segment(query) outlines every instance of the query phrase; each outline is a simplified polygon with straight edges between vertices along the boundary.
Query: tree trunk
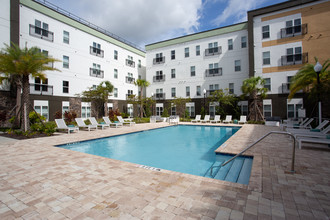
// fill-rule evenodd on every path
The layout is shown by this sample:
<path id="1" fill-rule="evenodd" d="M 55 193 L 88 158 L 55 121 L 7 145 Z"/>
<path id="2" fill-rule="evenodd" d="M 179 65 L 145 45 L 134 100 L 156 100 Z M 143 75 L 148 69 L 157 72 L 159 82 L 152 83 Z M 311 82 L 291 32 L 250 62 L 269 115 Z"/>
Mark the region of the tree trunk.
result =
<path id="1" fill-rule="evenodd" d="M 143 103 L 142 96 L 143 88 L 141 85 L 140 94 L 140 98 L 141 102 L 140 107 L 140 118 L 144 117 L 143 116 Z"/>
<path id="2" fill-rule="evenodd" d="M 26 114 L 24 114 L 24 110 L 20 113 L 22 113 L 22 122 L 21 126 L 22 130 L 26 131 L 30 129 L 29 113 L 30 105 L 29 95 L 30 91 L 29 79 L 29 75 L 23 75 L 22 84 L 22 90 L 23 88 L 22 97 L 23 105 L 26 104 Z M 26 128 L 25 126 L 26 124 Z"/>
<path id="3" fill-rule="evenodd" d="M 108 116 L 108 105 L 107 101 L 105 102 L 104 103 L 104 116 Z"/>

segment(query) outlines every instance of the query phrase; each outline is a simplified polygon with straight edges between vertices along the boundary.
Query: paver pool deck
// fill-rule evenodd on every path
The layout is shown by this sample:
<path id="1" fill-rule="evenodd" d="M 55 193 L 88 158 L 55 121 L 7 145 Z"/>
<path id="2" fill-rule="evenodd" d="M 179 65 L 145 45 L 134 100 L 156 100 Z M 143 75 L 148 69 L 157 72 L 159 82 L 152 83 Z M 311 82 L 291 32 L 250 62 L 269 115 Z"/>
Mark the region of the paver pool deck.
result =
<path id="1" fill-rule="evenodd" d="M 290 173 L 292 150 L 292 139 L 283 135 L 273 134 L 244 154 L 254 156 L 252 171 L 249 186 L 164 170 L 158 171 L 145 169 L 134 164 L 54 147 L 54 145 L 114 135 L 154 128 L 168 126 L 167 122 L 154 124 L 137 124 L 136 126 L 92 131 L 81 131 L 70 135 L 63 133 L 50 137 L 0 143 L 0 219 L 188 219 L 329 219 L 330 213 L 330 152 L 327 146 L 323 148 L 309 147 L 303 147 L 300 151 L 296 146 L 295 174 Z M 228 153 L 237 153 L 268 132 L 279 128 L 260 125 L 244 125 L 241 129 L 217 150 Z"/>

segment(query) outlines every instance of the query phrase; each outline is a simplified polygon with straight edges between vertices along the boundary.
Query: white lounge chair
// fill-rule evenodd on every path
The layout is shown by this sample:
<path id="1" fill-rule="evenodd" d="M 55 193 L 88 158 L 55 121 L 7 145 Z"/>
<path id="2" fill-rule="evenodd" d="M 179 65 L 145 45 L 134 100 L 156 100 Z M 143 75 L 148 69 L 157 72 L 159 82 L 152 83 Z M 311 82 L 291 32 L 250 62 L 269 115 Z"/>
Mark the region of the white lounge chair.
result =
<path id="1" fill-rule="evenodd" d="M 238 122 L 240 125 L 241 123 L 244 124 L 247 122 L 246 118 L 248 117 L 243 115 L 242 115 L 241 114 L 240 119 Z"/>
<path id="2" fill-rule="evenodd" d="M 298 130 L 294 133 L 295 132 L 289 132 L 293 134 L 295 138 L 306 137 L 313 137 L 326 138 L 328 134 L 330 131 L 330 124 L 328 127 L 324 129 L 319 132 L 307 130 L 297 129 L 294 130 Z M 301 131 L 306 131 L 304 132 Z"/>
<path id="3" fill-rule="evenodd" d="M 111 125 L 113 125 L 117 128 L 121 126 L 123 126 L 123 124 L 119 122 L 117 123 L 110 122 L 112 121 L 108 118 L 110 117 L 104 116 L 106 117 L 103 117 L 104 122 L 111 127 Z"/>
<path id="4" fill-rule="evenodd" d="M 64 120 L 65 119 L 55 119 L 56 125 L 57 125 L 56 129 L 59 130 L 67 130 L 69 135 L 70 133 L 70 131 L 79 131 L 79 128 L 75 126 L 73 127 L 71 127 L 67 126 Z"/>
<path id="5" fill-rule="evenodd" d="M 313 143 L 324 144 L 328 144 L 329 146 L 330 142 L 330 139 L 326 138 L 314 138 L 308 137 L 305 137 L 296 139 L 297 140 L 299 149 L 301 149 L 302 145 L 302 143 Z"/>
<path id="6" fill-rule="evenodd" d="M 305 124 L 309 119 L 310 118 L 305 118 L 303 121 L 297 124 L 297 121 L 288 121 L 285 123 L 280 124 L 280 129 L 283 130 L 285 129 L 283 128 L 290 127 L 292 128 L 294 125 L 295 124 L 300 126 L 301 125 Z"/>
<path id="7" fill-rule="evenodd" d="M 190 121 L 193 123 L 194 122 L 198 123 L 196 122 L 200 122 L 201 118 L 201 115 L 196 115 L 195 119 Z"/>
<path id="8" fill-rule="evenodd" d="M 232 121 L 232 115 L 226 115 L 226 119 L 222 121 L 224 122 L 222 123 L 231 123 Z"/>
<path id="9" fill-rule="evenodd" d="M 205 122 L 210 122 L 210 115 L 205 115 L 203 120 L 200 120 L 200 122 L 205 123 L 203 122 L 207 123 Z"/>
<path id="10" fill-rule="evenodd" d="M 181 118 L 177 115 L 173 116 L 169 116 L 169 124 L 179 124 L 180 119 Z"/>
<path id="11" fill-rule="evenodd" d="M 215 115 L 214 119 L 209 121 L 212 123 L 215 122 L 213 123 L 218 123 L 219 122 L 220 123 L 221 122 L 220 115 Z"/>
<path id="12" fill-rule="evenodd" d="M 123 121 L 125 120 L 121 117 L 123 116 L 117 116 L 118 119 L 120 123 L 125 124 L 129 124 L 129 126 L 134 125 L 135 125 L 135 122 L 127 121 Z"/>
<path id="13" fill-rule="evenodd" d="M 329 129 L 330 125 L 328 126 L 326 127 L 328 128 L 323 129 L 329 122 L 330 121 L 326 120 L 324 121 L 314 129 L 309 129 L 311 130 L 305 129 L 298 129 L 288 128 L 287 131 L 288 132 L 295 134 L 300 133 L 311 133 L 309 132 L 315 133 L 324 132 L 324 130 Z M 327 133 L 326 131 L 325 133 Z M 317 132 L 318 131 L 320 132 Z"/>
<path id="14" fill-rule="evenodd" d="M 110 129 L 110 125 L 108 124 L 99 124 L 95 118 L 96 117 L 90 117 L 88 118 L 92 125 L 98 126 L 102 128 L 103 131 L 104 127 L 109 127 Z"/>
<path id="15" fill-rule="evenodd" d="M 311 122 L 315 119 L 312 118 L 310 119 L 305 123 L 300 125 L 294 125 L 294 124 L 289 126 L 288 124 L 287 129 L 291 128 L 296 129 L 308 129 L 312 127 L 310 126 Z"/>
<path id="16" fill-rule="evenodd" d="M 86 125 L 83 119 L 81 118 L 75 118 L 75 120 L 77 123 L 79 128 L 87 128 L 89 132 L 91 129 L 96 129 L 97 131 L 97 126 L 95 125 Z"/>

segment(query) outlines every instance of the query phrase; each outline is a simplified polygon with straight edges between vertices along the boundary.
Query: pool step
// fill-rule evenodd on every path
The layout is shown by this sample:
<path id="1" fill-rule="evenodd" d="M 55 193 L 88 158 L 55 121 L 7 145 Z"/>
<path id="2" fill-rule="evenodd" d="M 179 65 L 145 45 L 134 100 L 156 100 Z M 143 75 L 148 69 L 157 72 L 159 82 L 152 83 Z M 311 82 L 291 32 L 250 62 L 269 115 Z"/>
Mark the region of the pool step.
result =
<path id="1" fill-rule="evenodd" d="M 206 172 L 204 175 L 204 177 L 213 178 L 214 178 L 214 177 L 217 173 L 219 170 L 222 163 L 224 163 L 224 160 L 218 160 L 220 161 L 215 161 L 212 165 Z M 213 169 L 212 172 L 212 176 L 211 173 L 211 169 Z"/>
<path id="2" fill-rule="evenodd" d="M 226 181 L 235 182 L 243 184 L 248 184 L 249 182 L 250 174 L 252 166 L 253 159 L 248 157 L 238 157 L 225 166 L 221 167 L 215 167 L 221 165 L 224 161 L 218 161 L 214 163 L 213 168 L 213 178 L 210 174 L 210 168 L 207 177 Z"/>

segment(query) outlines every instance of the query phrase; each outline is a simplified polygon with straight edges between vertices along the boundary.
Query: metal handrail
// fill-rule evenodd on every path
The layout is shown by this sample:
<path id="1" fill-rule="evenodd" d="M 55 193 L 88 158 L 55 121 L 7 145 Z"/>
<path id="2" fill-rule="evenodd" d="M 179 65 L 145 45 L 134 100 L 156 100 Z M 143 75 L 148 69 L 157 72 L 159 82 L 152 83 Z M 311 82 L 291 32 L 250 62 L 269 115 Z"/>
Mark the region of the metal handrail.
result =
<path id="1" fill-rule="evenodd" d="M 291 167 L 291 171 L 289 171 L 293 173 L 295 172 L 294 168 L 295 156 L 295 141 L 296 143 L 295 137 L 294 135 L 288 132 L 280 131 L 272 131 L 266 134 L 262 137 L 260 138 L 252 144 L 244 149 L 244 150 L 239 153 L 227 161 L 222 164 L 221 167 L 226 165 L 233 160 L 239 156 L 241 156 L 244 152 L 248 150 L 253 146 L 271 134 L 285 134 L 290 136 L 293 137 L 293 141 L 294 141 L 293 145 L 292 162 Z M 211 173 L 212 175 L 212 170 L 213 166 L 211 169 Z"/>

